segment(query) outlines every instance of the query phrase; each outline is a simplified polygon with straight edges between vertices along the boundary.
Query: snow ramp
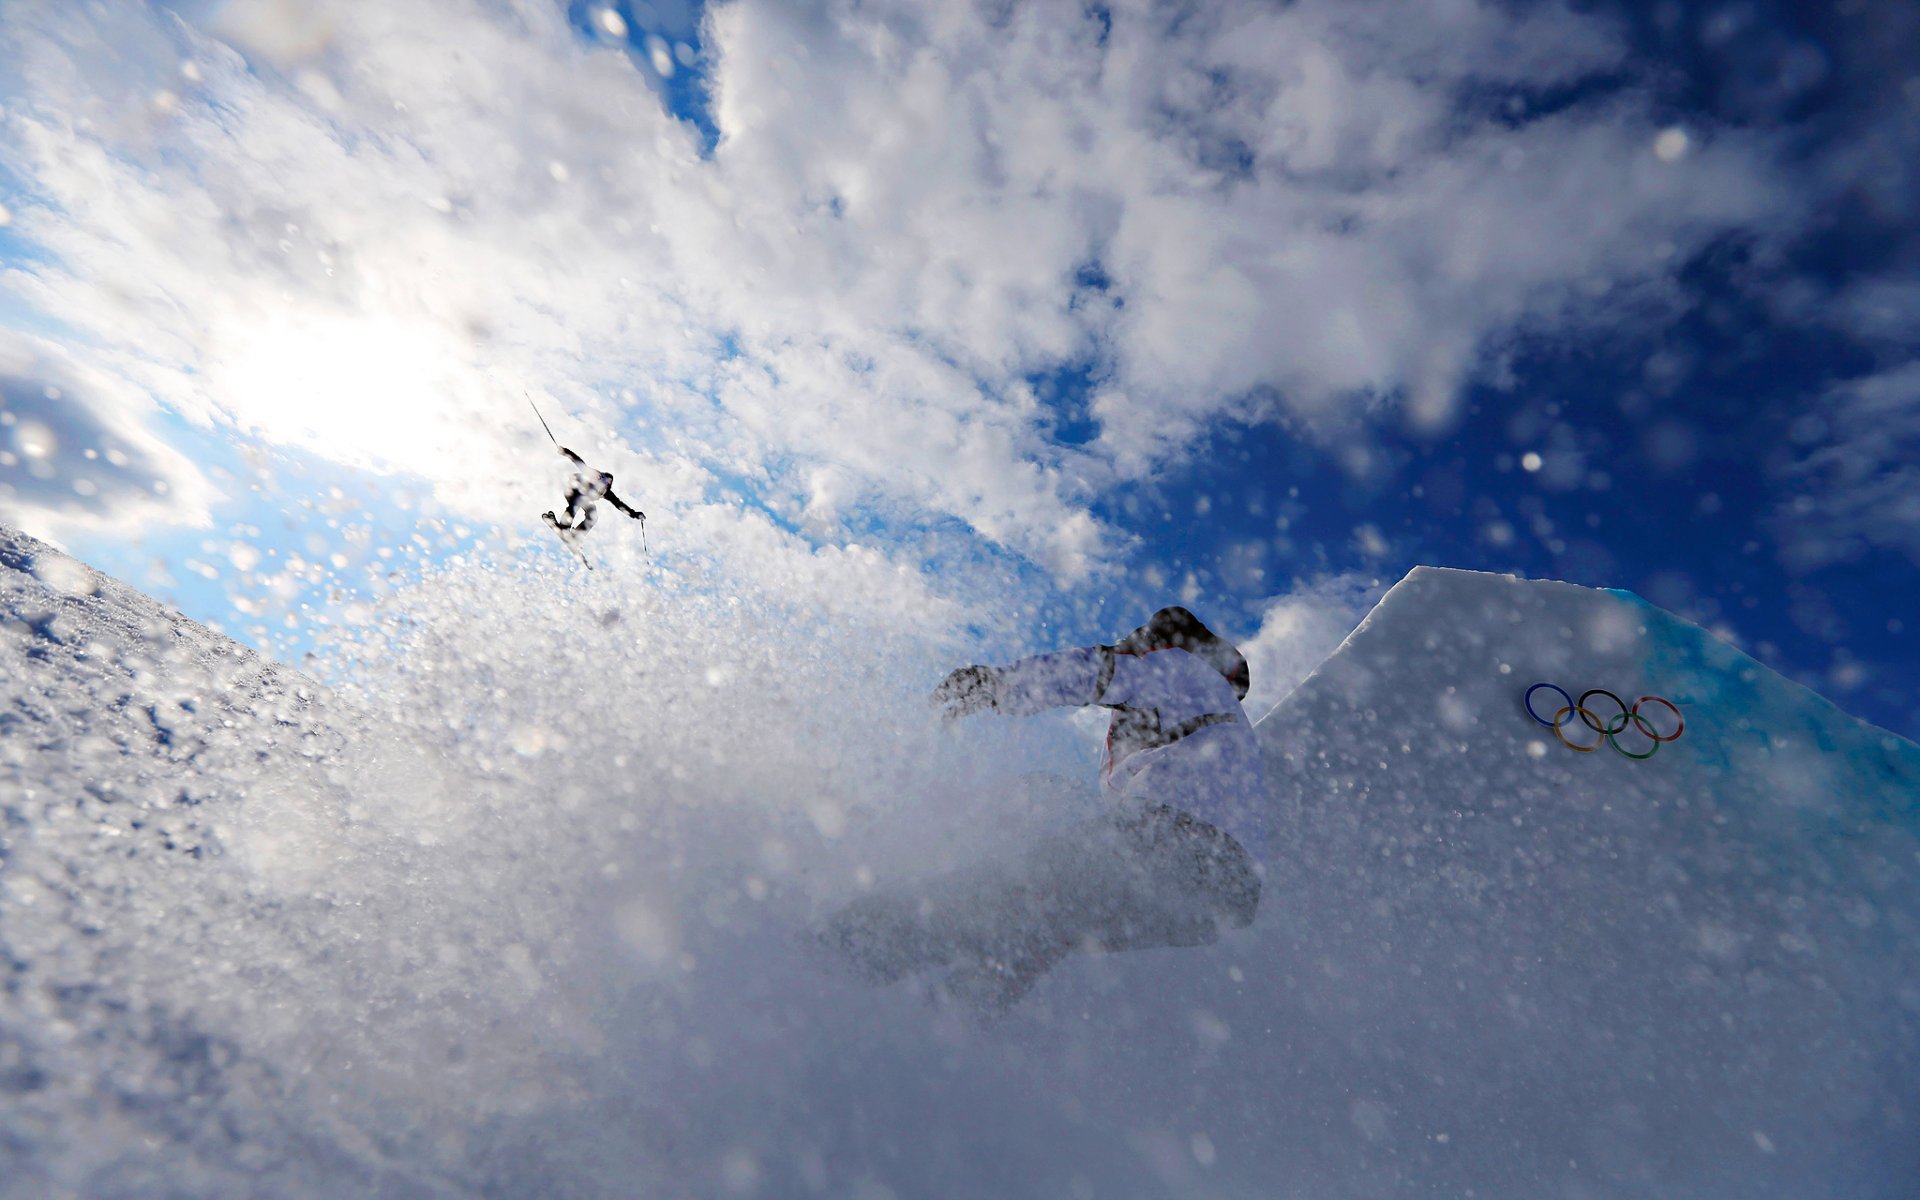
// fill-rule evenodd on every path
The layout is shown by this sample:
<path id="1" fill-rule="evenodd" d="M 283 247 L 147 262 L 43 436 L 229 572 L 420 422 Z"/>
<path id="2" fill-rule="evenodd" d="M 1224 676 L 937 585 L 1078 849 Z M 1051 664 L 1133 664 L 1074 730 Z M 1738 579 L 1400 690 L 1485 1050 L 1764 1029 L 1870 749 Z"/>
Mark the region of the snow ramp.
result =
<path id="1" fill-rule="evenodd" d="M 1324 1108 L 1328 1141 L 1301 1151 L 1325 1166 L 1371 1164 L 1394 1182 L 1384 1191 L 1532 1195 L 1895 1196 L 1911 1191 L 1920 1169 L 1920 747 L 1859 721 L 1691 624 L 1624 592 L 1421 567 L 1392 589 L 1335 653 L 1257 726 L 1271 773 L 1283 841 L 1270 876 L 1253 989 L 1275 997 L 1295 1031 L 1269 1065 L 1289 1064 Z M 1650 753 L 1644 730 L 1622 728 L 1614 747 L 1589 727 L 1621 725 L 1619 705 L 1594 695 L 1591 724 L 1566 713 L 1558 734 L 1528 714 L 1525 693 L 1534 685 L 1668 699 L 1685 718 L 1684 733 Z M 1679 727 L 1668 708 L 1639 706 L 1656 737 Z M 1569 702 L 1540 688 L 1533 711 L 1551 722 Z"/>

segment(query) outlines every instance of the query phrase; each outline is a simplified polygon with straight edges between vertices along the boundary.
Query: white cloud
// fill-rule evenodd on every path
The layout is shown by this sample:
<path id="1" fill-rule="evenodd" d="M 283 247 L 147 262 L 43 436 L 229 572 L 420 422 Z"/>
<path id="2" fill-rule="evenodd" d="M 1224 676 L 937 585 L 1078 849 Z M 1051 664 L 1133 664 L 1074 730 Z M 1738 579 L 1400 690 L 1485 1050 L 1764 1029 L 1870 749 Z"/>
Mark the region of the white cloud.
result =
<path id="1" fill-rule="evenodd" d="M 1843 288 L 1833 298 L 1828 313 L 1831 319 L 1854 336 L 1895 346 L 1910 346 L 1920 332 L 1920 281 L 1903 273 L 1893 277 L 1868 276 Z"/>
<path id="2" fill-rule="evenodd" d="M 642 458 L 662 478 L 742 479 L 775 493 L 816 498 L 807 529 L 830 543 L 847 503 L 887 516 L 950 516 L 1070 582 L 1110 565 L 1125 539 L 1090 513 L 1104 488 L 1152 474 L 1219 418 L 1290 412 L 1329 435 L 1349 436 L 1399 397 L 1416 425 L 1442 427 L 1489 347 L 1520 333 L 1642 314 L 1692 247 L 1729 224 L 1767 220 L 1776 193 L 1756 146 L 1703 129 L 1675 162 L 1654 153 L 1659 126 L 1631 93 L 1529 119 L 1474 97 L 1534 91 L 1629 65 L 1605 24 L 1550 5 L 1517 19 L 1496 5 L 1205 5 L 1179 22 L 1153 7 L 1115 5 L 1109 26 L 1072 6 L 1032 5 L 997 14 L 949 4 L 794 5 L 745 0 L 711 9 L 703 32 L 720 145 L 706 158 L 698 131 L 666 113 L 646 64 L 570 28 L 562 5 L 338 2 L 318 12 L 276 0 L 234 0 L 200 30 L 132 5 L 11 4 L 0 19 L 12 78 L 3 141 L 24 185 L 13 230 L 48 256 L 10 269 L 8 287 L 87 348 L 90 362 L 189 418 L 370 468 L 424 473 L 461 510 L 492 521 L 525 518 L 520 476 L 541 442 L 518 393 L 529 384 L 613 455 Z M 1059 445 L 1023 376 L 1069 360 L 1096 365 L 1101 436 L 1086 446 Z"/>
<path id="3" fill-rule="evenodd" d="M 107 532 L 131 537 L 158 524 L 205 524 L 215 493 L 211 485 L 190 461 L 150 429 L 155 410 L 150 399 L 72 360 L 61 348 L 43 340 L 0 330 L 0 523 L 31 528 L 55 540 L 79 532 Z"/>
<path id="4" fill-rule="evenodd" d="M 1785 470 L 1785 483 L 1794 494 L 1783 505 L 1774 523 L 1787 564 L 1804 570 L 1854 558 L 1871 548 L 1886 548 L 1920 562 L 1920 362 L 1913 362 L 1837 386 L 1795 423 L 1791 435 L 1806 448 Z"/>
<path id="5" fill-rule="evenodd" d="M 1251 687 L 1244 707 L 1257 721 L 1288 695 L 1342 643 L 1385 591 L 1381 580 L 1350 573 L 1300 581 L 1292 590 L 1267 602 L 1257 633 L 1238 647 L 1249 662 Z"/>

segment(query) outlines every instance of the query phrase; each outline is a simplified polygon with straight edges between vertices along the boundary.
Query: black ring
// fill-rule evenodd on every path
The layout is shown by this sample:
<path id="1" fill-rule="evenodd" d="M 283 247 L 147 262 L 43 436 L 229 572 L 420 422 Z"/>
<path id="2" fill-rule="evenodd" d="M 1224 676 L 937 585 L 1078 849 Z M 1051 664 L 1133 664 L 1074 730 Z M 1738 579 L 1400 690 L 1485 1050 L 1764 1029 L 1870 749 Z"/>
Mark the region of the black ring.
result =
<path id="1" fill-rule="evenodd" d="M 1630 711 L 1627 705 L 1616 695 L 1604 689 L 1596 688 L 1584 692 L 1574 707 L 1584 723 L 1592 730 L 1606 736 L 1624 731 L 1630 722 Z M 1595 695 L 1604 695 L 1614 700 L 1621 712 L 1619 724 L 1615 725 L 1610 721 L 1608 728 L 1595 724 L 1594 716 L 1585 707 L 1586 699 Z"/>

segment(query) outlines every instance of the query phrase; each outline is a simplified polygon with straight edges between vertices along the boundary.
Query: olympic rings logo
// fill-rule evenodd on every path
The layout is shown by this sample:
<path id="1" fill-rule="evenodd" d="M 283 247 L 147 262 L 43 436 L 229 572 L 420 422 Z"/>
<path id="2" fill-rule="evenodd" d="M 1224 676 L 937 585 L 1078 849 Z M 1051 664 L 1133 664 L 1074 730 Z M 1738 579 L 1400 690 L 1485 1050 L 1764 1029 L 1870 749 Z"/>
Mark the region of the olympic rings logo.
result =
<path id="1" fill-rule="evenodd" d="M 1562 743 L 1575 751 L 1589 753 L 1597 750 L 1602 742 L 1609 744 L 1619 753 L 1631 759 L 1642 760 L 1652 757 L 1661 744 L 1677 740 L 1685 730 L 1684 718 L 1672 701 L 1656 696 L 1642 696 L 1630 708 L 1620 697 L 1603 689 L 1588 689 L 1576 701 L 1563 689 L 1551 683 L 1537 683 L 1527 690 L 1524 701 L 1528 715 L 1538 723 L 1551 729 Z M 1670 734 L 1659 734 L 1652 722 L 1640 714 L 1641 706 L 1650 703 L 1665 706 L 1676 718 L 1676 726 Z M 1533 694 L 1542 689 L 1553 690 L 1566 700 L 1566 704 L 1556 710 L 1551 720 L 1544 718 L 1534 709 Z M 1598 735 L 1594 743 L 1586 745 L 1577 744 L 1567 739 L 1564 728 L 1574 728 L 1567 720 L 1569 714 L 1578 714 L 1582 724 Z M 1611 700 L 1620 710 L 1618 716 L 1603 724 L 1585 704 L 1596 695 Z M 1651 743 L 1644 753 L 1636 753 L 1623 747 L 1615 736 L 1624 732 L 1630 724 Z"/>

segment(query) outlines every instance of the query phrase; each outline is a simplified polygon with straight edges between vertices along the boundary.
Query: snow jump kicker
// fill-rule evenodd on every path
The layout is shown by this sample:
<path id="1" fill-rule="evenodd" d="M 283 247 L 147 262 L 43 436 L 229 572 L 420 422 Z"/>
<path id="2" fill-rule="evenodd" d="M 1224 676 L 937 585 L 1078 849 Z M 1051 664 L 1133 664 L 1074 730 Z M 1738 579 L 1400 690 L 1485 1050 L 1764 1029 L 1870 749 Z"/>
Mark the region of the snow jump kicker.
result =
<path id="1" fill-rule="evenodd" d="M 1651 758 L 1663 743 L 1675 741 L 1685 732 L 1684 716 L 1671 701 L 1659 696 L 1642 696 L 1630 706 L 1617 695 L 1604 689 L 1594 688 L 1582 693 L 1577 701 L 1564 689 L 1555 684 L 1542 682 L 1532 685 L 1525 693 L 1524 702 L 1528 715 L 1538 723 L 1551 729 L 1562 744 L 1577 752 L 1590 753 L 1598 749 L 1603 741 L 1624 757 L 1640 760 Z M 1670 734 L 1657 733 L 1652 722 L 1640 714 L 1641 706 L 1649 703 L 1666 706 L 1676 719 L 1676 727 Z M 1555 712 L 1551 720 L 1541 716 L 1534 708 L 1533 694 L 1541 689 L 1549 689 L 1559 694 L 1567 703 Z M 1568 714 L 1576 714 L 1589 730 L 1599 735 L 1594 743 L 1582 746 L 1571 741 L 1564 735 Z M 1617 717 L 1603 724 L 1585 703 L 1593 697 L 1605 697 L 1621 709 Z M 1650 741 L 1645 753 L 1637 753 L 1622 746 L 1616 736 L 1626 730 L 1629 724 Z"/>

